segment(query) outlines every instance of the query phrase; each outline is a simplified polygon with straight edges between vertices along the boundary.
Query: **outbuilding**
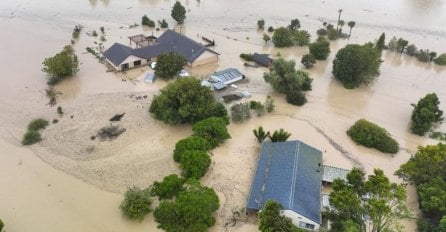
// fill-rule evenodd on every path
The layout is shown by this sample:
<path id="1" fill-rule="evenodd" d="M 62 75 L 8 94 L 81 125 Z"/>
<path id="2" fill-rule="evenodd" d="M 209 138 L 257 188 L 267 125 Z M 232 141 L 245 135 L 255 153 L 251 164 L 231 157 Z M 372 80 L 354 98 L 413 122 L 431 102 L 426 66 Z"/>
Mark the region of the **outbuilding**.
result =
<path id="1" fill-rule="evenodd" d="M 224 70 L 223 70 L 215 73 L 211 75 L 211 79 L 216 82 L 220 82 L 224 84 L 225 85 L 229 85 L 240 80 L 244 79 L 244 75 L 238 70 L 234 68 L 229 68 Z"/>

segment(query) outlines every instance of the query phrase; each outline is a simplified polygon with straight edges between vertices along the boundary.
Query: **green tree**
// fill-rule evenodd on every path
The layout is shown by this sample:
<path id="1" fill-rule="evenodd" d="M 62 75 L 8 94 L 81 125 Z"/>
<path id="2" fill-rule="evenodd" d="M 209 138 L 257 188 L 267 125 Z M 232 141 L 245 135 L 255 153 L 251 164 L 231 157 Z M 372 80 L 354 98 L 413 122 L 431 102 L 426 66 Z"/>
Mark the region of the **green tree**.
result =
<path id="1" fill-rule="evenodd" d="M 399 177 L 415 185 L 417 190 L 420 205 L 420 209 L 424 217 L 417 222 L 418 227 L 417 231 L 424 232 L 443 232 L 446 227 L 446 204 L 446 169 L 444 168 L 446 164 L 446 145 L 441 143 L 436 145 L 430 145 L 423 147 L 419 147 L 417 152 L 409 161 L 402 165 L 396 173 Z"/>
<path id="2" fill-rule="evenodd" d="M 28 124 L 28 130 L 32 130 L 37 131 L 41 129 L 45 129 L 49 124 L 49 123 L 46 119 L 40 118 L 36 118 L 38 119 L 35 119 Z"/>
<path id="3" fill-rule="evenodd" d="M 231 137 L 228 132 L 226 126 L 227 124 L 224 119 L 216 117 L 211 117 L 206 119 L 205 119 L 196 123 L 192 128 L 194 135 L 202 137 L 208 141 L 210 145 L 211 150 L 212 149 L 216 147 L 220 144 L 224 142 L 224 140 L 231 138 Z"/>
<path id="4" fill-rule="evenodd" d="M 23 137 L 22 141 L 22 145 L 31 145 L 40 142 L 42 139 L 40 133 L 37 131 L 32 130 L 28 130 Z"/>
<path id="5" fill-rule="evenodd" d="M 211 163 L 211 159 L 208 153 L 204 151 L 196 150 L 188 150 L 184 152 L 183 151 L 180 163 L 181 165 L 182 171 L 182 175 L 186 178 L 191 178 L 198 179 L 205 175 Z"/>
<path id="6" fill-rule="evenodd" d="M 430 62 L 434 61 L 437 56 L 437 53 L 433 51 L 429 53 L 430 58 Z"/>
<path id="7" fill-rule="evenodd" d="M 377 42 L 375 47 L 379 50 L 382 51 L 385 47 L 385 33 L 383 32 L 380 36 Z"/>
<path id="8" fill-rule="evenodd" d="M 399 38 L 396 42 L 397 50 L 401 53 L 405 52 L 404 51 L 404 50 L 408 44 L 408 41 L 402 38 Z"/>
<path id="9" fill-rule="evenodd" d="M 368 223 L 370 227 L 370 231 L 374 232 L 387 231 L 398 231 L 393 228 L 399 227 L 398 220 L 409 216 L 409 211 L 405 204 L 406 194 L 404 185 L 392 183 L 389 180 L 380 169 L 375 169 L 374 174 L 369 176 L 366 180 L 364 171 L 354 168 L 347 176 L 347 181 L 340 179 L 336 179 L 333 184 L 333 190 L 329 196 L 329 200 L 331 208 L 329 212 L 330 218 L 333 223 L 332 226 L 335 231 L 365 231 Z"/>
<path id="10" fill-rule="evenodd" d="M 272 37 L 272 41 L 275 47 L 289 47 L 293 45 L 293 34 L 289 29 L 282 27 L 281 27 L 274 30 L 274 33 Z"/>
<path id="11" fill-rule="evenodd" d="M 417 52 L 416 53 L 416 57 L 418 61 L 423 62 L 430 62 L 431 58 L 430 53 L 429 55 L 429 51 L 428 49 L 424 50 L 425 49 L 421 49 Z"/>
<path id="12" fill-rule="evenodd" d="M 182 78 L 178 79 L 174 82 L 169 84 L 161 90 L 159 95 L 155 96 L 150 106 L 149 112 L 157 119 L 173 125 L 181 123 L 194 123 L 209 117 L 215 116 L 225 118 L 227 118 L 227 112 L 224 106 L 216 101 L 211 90 L 209 88 L 201 86 L 200 81 L 192 77 Z"/>
<path id="13" fill-rule="evenodd" d="M 231 106 L 231 119 L 236 122 L 241 122 L 250 118 L 251 116 L 250 108 L 248 103 L 239 103 L 237 104 L 233 104 L 235 105 Z"/>
<path id="14" fill-rule="evenodd" d="M 0 232 L 4 231 L 3 230 L 4 224 L 2 220 L 0 218 Z"/>
<path id="15" fill-rule="evenodd" d="M 355 21 L 349 21 L 348 24 L 349 28 L 350 26 L 349 37 L 348 35 L 349 39 L 351 37 L 351 33 L 352 29 L 356 24 Z"/>
<path id="16" fill-rule="evenodd" d="M 440 101 L 435 93 L 431 93 L 420 99 L 416 105 L 412 104 L 414 108 L 411 118 L 411 129 L 412 133 L 422 136 L 426 134 L 430 129 L 434 123 L 440 122 L 444 119 L 442 118 L 443 112 L 439 107 Z"/>
<path id="17" fill-rule="evenodd" d="M 141 189 L 137 187 L 129 188 L 125 194 L 124 199 L 120 207 L 121 210 L 124 215 L 131 219 L 136 219 L 142 221 L 146 215 L 152 211 L 151 208 L 152 201 L 150 195 L 150 190 L 148 189 L 141 190 Z"/>
<path id="18" fill-rule="evenodd" d="M 305 30 L 297 30 L 293 32 L 294 36 L 294 39 L 299 46 L 305 46 L 309 44 L 310 44 L 311 35 Z"/>
<path id="19" fill-rule="evenodd" d="M 295 62 L 292 60 L 287 61 L 281 58 L 279 58 L 273 62 L 273 66 L 271 72 L 267 73 L 264 73 L 264 77 L 265 81 L 271 84 L 274 90 L 285 94 L 298 91 L 302 91 L 311 90 L 311 84 L 312 80 L 309 76 L 307 72 L 295 69 Z"/>
<path id="20" fill-rule="evenodd" d="M 301 27 L 300 22 L 298 19 L 292 19 L 289 26 L 288 25 L 288 29 L 296 31 L 297 30 Z"/>
<path id="21" fill-rule="evenodd" d="M 377 76 L 379 75 L 379 68 L 382 62 L 380 52 L 372 46 L 368 44 L 362 45 L 351 44 L 339 50 L 333 62 L 333 70 L 332 72 L 335 78 L 339 80 L 343 83 L 345 88 L 355 88 L 363 84 L 367 85 Z"/>
<path id="22" fill-rule="evenodd" d="M 178 196 L 174 202 L 168 201 L 162 201 L 159 206 L 154 212 L 155 220 L 159 223 L 158 227 L 168 232 L 190 231 L 197 232 L 206 232 L 209 227 L 215 224 L 215 219 L 213 215 L 220 205 L 218 197 L 212 188 L 201 186 L 198 181 L 191 179 L 186 184 L 184 190 L 179 193 Z"/>
<path id="23" fill-rule="evenodd" d="M 293 105 L 301 106 L 305 104 L 307 101 L 307 100 L 304 93 L 300 91 L 293 91 L 295 92 L 290 92 L 286 94 L 286 99 L 287 103 L 289 103 Z"/>
<path id="24" fill-rule="evenodd" d="M 175 146 L 174 153 L 174 160 L 177 162 L 181 162 L 182 158 L 184 152 L 189 150 L 194 151 L 207 151 L 210 149 L 210 145 L 208 141 L 205 139 L 199 136 L 190 136 L 185 138 L 178 141 Z"/>
<path id="25" fill-rule="evenodd" d="M 327 40 L 323 39 L 318 39 L 317 41 L 310 44 L 309 47 L 309 51 L 311 55 L 313 55 L 316 60 L 326 60 L 330 52 L 330 44 Z"/>
<path id="26" fill-rule="evenodd" d="M 281 231 L 285 232 L 305 232 L 306 230 L 298 228 L 293 224 L 291 219 L 281 214 L 281 210 L 283 210 L 282 206 L 279 202 L 271 200 L 267 200 L 263 209 L 259 214 L 259 224 L 258 229 L 262 232 L 277 232 Z"/>
<path id="27" fill-rule="evenodd" d="M 186 19 L 186 10 L 184 6 L 178 1 L 176 1 L 172 9 L 171 14 L 172 18 L 179 24 L 183 24 L 185 19 Z"/>
<path id="28" fill-rule="evenodd" d="M 269 136 L 269 132 L 264 131 L 263 127 L 261 126 L 257 127 L 259 128 L 253 130 L 253 133 L 259 143 L 262 143 L 264 140 L 265 139 Z"/>
<path id="29" fill-rule="evenodd" d="M 279 129 L 281 130 L 275 130 L 271 135 L 270 133 L 269 137 L 272 143 L 273 142 L 284 142 L 288 140 L 288 139 L 291 135 L 292 134 L 286 131 L 282 128 Z"/>
<path id="30" fill-rule="evenodd" d="M 162 21 L 158 21 L 159 24 L 161 28 L 168 28 L 168 24 L 166 20 L 164 18 Z"/>
<path id="31" fill-rule="evenodd" d="M 263 30 L 264 28 L 265 23 L 264 19 L 261 19 L 257 21 L 257 25 L 258 29 L 259 29 Z"/>
<path id="32" fill-rule="evenodd" d="M 410 56 L 415 56 L 417 53 L 417 47 L 413 44 L 409 44 L 411 45 L 408 45 L 406 49 L 406 53 Z"/>
<path id="33" fill-rule="evenodd" d="M 376 148 L 378 150 L 386 153 L 390 153 L 394 154 L 398 152 L 399 148 L 398 144 L 390 135 L 384 128 L 382 128 L 375 124 L 364 119 L 359 119 L 346 133 L 351 137 L 353 141 L 364 146 L 372 148 Z"/>
<path id="34" fill-rule="evenodd" d="M 157 63 L 155 69 L 155 74 L 156 76 L 161 78 L 167 80 L 171 79 L 178 75 L 178 73 L 187 63 L 186 59 L 182 56 L 176 53 L 172 52 L 173 53 L 162 54 L 157 57 Z"/>
<path id="35" fill-rule="evenodd" d="M 171 175 L 164 177 L 163 181 L 159 182 L 155 181 L 151 189 L 151 194 L 159 197 L 159 200 L 166 199 L 171 199 L 175 196 L 177 196 L 179 192 L 183 189 L 183 184 L 187 181 L 183 178 L 179 177 L 175 174 L 171 174 Z"/>
<path id="36" fill-rule="evenodd" d="M 333 28 L 328 28 L 327 31 L 327 38 L 330 40 L 337 40 L 339 37 L 339 32 Z"/>
<path id="37" fill-rule="evenodd" d="M 267 45 L 268 41 L 272 40 L 271 39 L 271 38 L 268 34 L 264 33 L 263 36 L 263 40 L 265 41 L 265 45 Z"/>
<path id="38" fill-rule="evenodd" d="M 63 51 L 50 58 L 45 58 L 43 62 L 43 66 L 42 71 L 47 74 L 47 83 L 50 85 L 54 85 L 62 80 L 74 75 L 79 71 L 78 66 L 78 59 L 76 55 L 71 50 L 65 49 Z"/>
<path id="39" fill-rule="evenodd" d="M 274 101 L 271 96 L 267 96 L 267 97 L 264 104 L 265 108 L 268 113 L 271 113 L 274 109 L 275 108 Z"/>
<path id="40" fill-rule="evenodd" d="M 442 54 L 435 59 L 434 58 L 434 63 L 438 65 L 446 65 L 446 53 L 444 53 Z"/>
<path id="41" fill-rule="evenodd" d="M 316 62 L 316 60 L 314 56 L 315 55 L 309 54 L 305 54 L 303 57 L 302 55 L 301 62 L 304 66 L 304 67 L 308 69 L 309 68 L 313 67 Z"/>

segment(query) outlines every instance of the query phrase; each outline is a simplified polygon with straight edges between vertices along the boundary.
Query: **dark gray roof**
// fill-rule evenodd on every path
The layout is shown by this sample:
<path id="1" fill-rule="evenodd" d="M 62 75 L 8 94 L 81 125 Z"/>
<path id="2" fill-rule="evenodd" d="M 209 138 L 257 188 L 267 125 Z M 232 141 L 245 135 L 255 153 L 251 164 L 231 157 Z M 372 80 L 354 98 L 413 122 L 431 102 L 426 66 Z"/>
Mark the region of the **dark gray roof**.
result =
<path id="1" fill-rule="evenodd" d="M 321 205 L 322 153 L 318 150 L 300 141 L 289 141 L 285 142 L 264 142 L 261 151 L 247 204 L 247 209 L 257 210 L 261 210 L 267 200 L 275 200 L 281 203 L 284 209 L 291 210 L 317 223 L 321 224 Z"/>
<path id="2" fill-rule="evenodd" d="M 117 66 L 123 62 L 128 56 L 132 54 L 132 48 L 118 43 L 114 43 L 111 47 L 104 52 L 104 56 L 109 60 L 116 66 Z"/>
<path id="3" fill-rule="evenodd" d="M 273 59 L 264 54 L 262 54 L 254 53 L 252 57 L 253 61 L 258 64 L 266 67 L 270 66 L 272 63 Z"/>

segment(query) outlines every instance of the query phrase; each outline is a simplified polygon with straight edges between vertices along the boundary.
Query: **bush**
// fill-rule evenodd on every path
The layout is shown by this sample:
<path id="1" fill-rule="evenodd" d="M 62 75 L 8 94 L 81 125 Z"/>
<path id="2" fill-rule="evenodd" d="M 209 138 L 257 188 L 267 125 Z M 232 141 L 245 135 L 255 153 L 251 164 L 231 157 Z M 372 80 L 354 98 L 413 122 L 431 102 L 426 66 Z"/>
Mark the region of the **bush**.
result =
<path id="1" fill-rule="evenodd" d="M 224 103 L 230 103 L 230 102 L 242 99 L 242 96 L 241 96 L 237 94 L 230 94 L 222 96 Z"/>
<path id="2" fill-rule="evenodd" d="M 45 58 L 42 64 L 44 65 L 42 69 L 47 75 L 47 83 L 50 85 L 54 85 L 62 80 L 67 78 L 73 75 L 78 72 L 78 61 L 77 56 L 73 53 L 67 50 L 63 50 L 63 51 L 50 58 Z"/>
<path id="3" fill-rule="evenodd" d="M 423 62 L 430 62 L 431 58 L 429 50 L 425 50 L 421 49 L 416 53 L 416 57 L 418 61 Z"/>
<path id="4" fill-rule="evenodd" d="M 304 66 L 304 67 L 308 69 L 309 68 L 313 67 L 316 62 L 316 61 L 315 57 L 311 54 L 304 54 L 306 55 L 302 56 L 301 62 Z"/>
<path id="5" fill-rule="evenodd" d="M 390 153 L 394 154 L 398 152 L 399 148 L 398 144 L 390 135 L 384 128 L 382 128 L 375 124 L 364 119 L 360 119 L 346 132 L 352 139 L 355 143 L 371 148 L 375 148 L 380 151 L 386 153 Z"/>
<path id="6" fill-rule="evenodd" d="M 406 52 L 409 56 L 413 56 L 417 55 L 417 47 L 413 44 L 412 44 L 408 46 L 407 45 Z"/>
<path id="7" fill-rule="evenodd" d="M 444 53 L 442 54 L 435 59 L 434 58 L 434 63 L 438 65 L 446 65 L 446 53 Z"/>
<path id="8" fill-rule="evenodd" d="M 160 94 L 154 97 L 149 110 L 153 114 L 155 118 L 163 121 L 166 123 L 174 125 L 181 123 L 194 123 L 212 116 L 227 118 L 227 113 L 226 108 L 215 100 L 212 91 L 208 88 L 200 85 L 200 81 L 194 78 L 190 77 L 188 78 L 181 78 L 163 88 Z"/>
<path id="9" fill-rule="evenodd" d="M 188 137 L 178 141 L 175 146 L 174 153 L 174 160 L 177 162 L 181 162 L 183 154 L 186 151 L 192 150 L 197 151 L 207 151 L 210 149 L 210 145 L 208 141 L 205 139 L 201 137 L 197 136 L 190 136 Z"/>
<path id="10" fill-rule="evenodd" d="M 211 159 L 208 153 L 204 151 L 193 150 L 189 150 L 182 153 L 181 160 L 182 175 L 187 178 L 191 178 L 198 179 L 205 175 L 211 163 Z"/>
<path id="11" fill-rule="evenodd" d="M 49 122 L 47 120 L 40 118 L 36 119 L 35 119 L 28 124 L 28 130 L 31 131 L 37 131 L 41 129 L 45 129 L 49 124 Z"/>
<path id="12" fill-rule="evenodd" d="M 152 211 L 151 208 L 152 201 L 150 196 L 150 192 L 148 189 L 142 190 L 137 187 L 129 188 L 125 194 L 124 199 L 120 206 L 122 213 L 126 216 L 131 219 L 136 219 L 142 221 L 146 215 Z"/>
<path id="13" fill-rule="evenodd" d="M 305 46 L 309 44 L 310 43 L 311 35 L 305 30 L 298 30 L 294 32 L 294 39 L 300 47 L 301 46 Z"/>
<path id="14" fill-rule="evenodd" d="M 443 111 L 441 111 L 439 107 L 440 101 L 435 93 L 431 93 L 422 98 L 418 101 L 417 105 L 411 104 L 414 108 L 411 118 L 411 129 L 412 133 L 422 136 L 426 134 L 430 129 L 434 123 L 443 121 L 442 114 L 443 116 Z"/>
<path id="15" fill-rule="evenodd" d="M 327 59 L 327 58 L 330 53 L 330 44 L 327 40 L 323 39 L 318 39 L 317 41 L 310 44 L 309 47 L 309 51 L 311 55 L 313 55 L 316 60 L 323 60 Z"/>
<path id="16" fill-rule="evenodd" d="M 22 144 L 25 145 L 31 145 L 40 142 L 42 140 L 41 137 L 40 133 L 37 131 L 30 130 L 26 132 L 22 140 Z"/>
<path id="17" fill-rule="evenodd" d="M 317 30 L 317 34 L 320 36 L 326 36 L 327 34 L 327 30 L 323 28 Z"/>
<path id="18" fill-rule="evenodd" d="M 280 27 L 274 31 L 274 33 L 272 37 L 272 41 L 275 47 L 289 47 L 293 45 L 293 34 L 289 29 L 282 27 Z"/>
<path id="19" fill-rule="evenodd" d="M 172 9 L 171 13 L 171 17 L 179 24 L 183 24 L 186 17 L 186 10 L 184 6 L 178 1 L 176 1 Z"/>
<path id="20" fill-rule="evenodd" d="M 162 21 L 158 21 L 159 24 L 161 28 L 168 28 L 168 24 L 166 20 L 164 18 Z"/>
<path id="21" fill-rule="evenodd" d="M 264 78 L 266 82 L 270 83 L 273 89 L 281 93 L 285 93 L 304 90 L 311 90 L 311 79 L 306 71 L 298 70 L 295 69 L 295 62 L 292 60 L 287 61 L 281 58 L 274 61 L 272 69 L 270 73 L 264 73 Z"/>
<path id="22" fill-rule="evenodd" d="M 272 33 L 273 31 L 274 33 L 274 29 L 271 25 L 269 28 L 268 26 L 268 32 Z"/>
<path id="23" fill-rule="evenodd" d="M 339 38 L 339 34 L 337 30 L 333 28 L 328 28 L 327 31 L 327 38 L 330 40 L 337 40 Z"/>
<path id="24" fill-rule="evenodd" d="M 254 55 L 250 54 L 241 53 L 240 55 L 240 59 L 241 58 L 246 61 L 253 61 L 253 56 Z"/>
<path id="25" fill-rule="evenodd" d="M 305 94 L 300 91 L 295 91 L 297 92 L 291 92 L 286 94 L 286 98 L 287 102 L 293 105 L 301 106 L 305 104 L 307 101 L 305 95 Z"/>
<path id="26" fill-rule="evenodd" d="M 57 112 L 59 115 L 63 115 L 64 112 L 63 111 L 62 107 L 60 106 L 57 107 Z"/>
<path id="27" fill-rule="evenodd" d="M 4 224 L 2 220 L 0 218 L 0 232 L 3 230 Z"/>
<path id="28" fill-rule="evenodd" d="M 207 140 L 208 141 L 210 145 L 210 149 L 212 149 L 216 147 L 220 144 L 224 142 L 224 140 L 231 138 L 227 130 L 226 125 L 227 124 L 224 119 L 216 117 L 211 117 L 206 119 L 205 119 L 196 123 L 192 128 L 194 135 L 199 136 Z"/>
<path id="29" fill-rule="evenodd" d="M 251 117 L 250 109 L 250 105 L 247 103 L 238 103 L 240 104 L 235 104 L 232 106 L 231 107 L 231 119 L 236 122 L 241 122 Z"/>
<path id="30" fill-rule="evenodd" d="M 171 175 L 164 177 L 163 181 L 159 182 L 155 181 L 151 189 L 151 194 L 159 197 L 159 200 L 166 199 L 170 199 L 177 195 L 183 188 L 183 184 L 187 181 L 183 178 L 179 177 L 175 174 L 171 174 Z"/>
<path id="31" fill-rule="evenodd" d="M 264 19 L 260 19 L 262 20 L 258 20 L 257 23 L 258 29 L 262 29 L 263 31 L 265 23 Z"/>

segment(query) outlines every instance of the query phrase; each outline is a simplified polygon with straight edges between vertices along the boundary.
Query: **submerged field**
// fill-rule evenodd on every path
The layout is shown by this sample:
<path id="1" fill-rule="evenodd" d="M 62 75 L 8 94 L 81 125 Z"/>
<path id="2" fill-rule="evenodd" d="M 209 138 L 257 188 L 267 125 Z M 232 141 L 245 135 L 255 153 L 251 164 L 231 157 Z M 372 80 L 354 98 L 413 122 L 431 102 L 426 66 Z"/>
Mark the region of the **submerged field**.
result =
<path id="1" fill-rule="evenodd" d="M 118 206 L 127 187 L 134 185 L 145 187 L 171 173 L 179 173 L 179 169 L 173 161 L 171 152 L 176 141 L 192 133 L 190 126 L 168 126 L 152 118 L 148 112 L 151 99 L 166 83 L 144 84 L 143 76 L 147 68 L 132 70 L 123 75 L 105 71 L 106 67 L 85 51 L 86 46 L 94 46 L 98 39 L 82 34 L 74 47 L 80 59 L 80 71 L 76 76 L 57 85 L 56 90 L 61 92 L 57 103 L 64 108 L 64 116 L 59 118 L 55 108 L 47 105 L 44 74 L 40 71 L 42 59 L 53 55 L 70 42 L 72 29 L 77 24 L 84 25 L 84 31 L 98 30 L 104 25 L 107 41 L 103 44 L 106 48 L 116 41 L 128 45 L 128 36 L 143 33 L 147 35 L 161 33 L 140 27 L 128 28 L 135 23 L 139 23 L 143 13 L 156 20 L 166 19 L 170 25 L 175 25 L 169 14 L 173 1 L 147 0 L 130 1 L 98 0 L 68 2 L 8 0 L 0 2 L 0 26 L 3 32 L 0 38 L 2 73 L 0 80 L 0 113 L 1 126 L 0 183 L 8 188 L 0 193 L 0 217 L 6 223 L 8 231 L 154 231 L 156 227 L 152 214 L 142 223 L 129 222 L 121 216 Z M 445 53 L 446 29 L 445 2 L 432 0 L 355 2 L 345 0 L 336 2 L 292 1 L 222 1 L 183 1 L 189 11 L 181 32 L 198 41 L 198 35 L 215 39 L 217 45 L 214 49 L 221 54 L 218 64 L 195 68 L 187 71 L 201 78 L 221 69 L 232 67 L 237 68 L 248 77 L 248 81 L 237 86 L 253 93 L 252 99 L 263 101 L 267 95 L 272 95 L 277 106 L 273 113 L 238 124 L 233 122 L 228 128 L 232 138 L 212 152 L 213 164 L 202 182 L 214 188 L 219 196 L 221 205 L 213 231 L 223 231 L 225 222 L 235 210 L 243 207 L 250 188 L 260 146 L 252 134 L 251 130 L 261 125 L 268 130 L 284 128 L 292 133 L 291 139 L 299 139 L 321 150 L 325 164 L 349 169 L 357 165 L 369 172 L 380 167 L 392 181 L 399 181 L 393 174 L 416 150 L 417 146 L 436 143 L 436 141 L 409 133 L 411 105 L 427 93 L 434 92 L 438 95 L 444 110 L 446 101 L 446 68 L 432 64 L 419 63 L 415 58 L 390 52 L 383 53 L 380 77 L 369 86 L 351 90 L 344 89 L 341 84 L 331 78 L 332 60 L 337 50 L 349 43 L 363 43 L 377 39 L 380 33 L 385 32 L 388 40 L 393 36 L 403 37 L 420 47 Z M 323 21 L 336 22 L 338 8 L 343 8 L 343 19 L 357 21 L 350 40 L 339 40 L 331 43 L 332 52 L 327 61 L 319 62 L 309 71 L 313 80 L 313 90 L 308 93 L 308 103 L 301 108 L 286 103 L 283 95 L 275 94 L 262 76 L 266 69 L 245 68 L 239 58 L 239 53 L 260 52 L 295 60 L 301 69 L 300 57 L 307 52 L 307 47 L 276 49 L 271 44 L 265 46 L 261 31 L 256 30 L 256 20 L 264 18 L 267 26 L 286 26 L 291 18 L 299 18 L 302 25 L 315 38 L 317 30 Z M 355 145 L 344 132 L 359 118 L 365 118 L 384 127 L 393 135 L 403 149 L 393 156 Z M 49 126 L 42 134 L 44 141 L 31 147 L 21 147 L 20 141 L 28 122 L 35 117 L 58 118 L 60 122 Z M 108 119 L 116 114 L 126 112 L 120 124 L 128 130 L 115 141 L 99 141 L 89 139 L 101 127 L 109 125 Z M 249 221 L 226 229 L 226 231 L 256 231 L 256 225 Z M 417 203 L 415 189 L 408 187 L 408 205 L 416 211 Z M 406 231 L 415 231 L 414 221 L 406 221 Z M 439 130 L 446 130 L 444 123 Z"/>

